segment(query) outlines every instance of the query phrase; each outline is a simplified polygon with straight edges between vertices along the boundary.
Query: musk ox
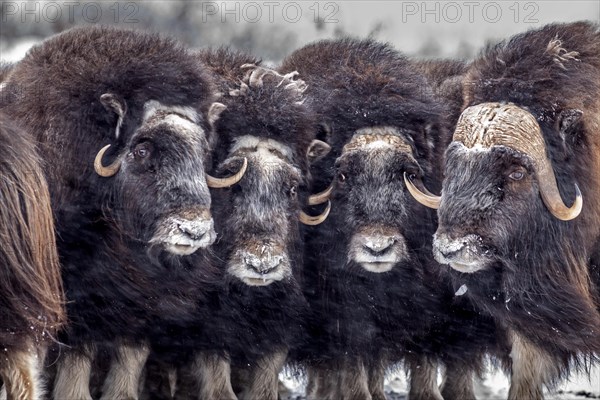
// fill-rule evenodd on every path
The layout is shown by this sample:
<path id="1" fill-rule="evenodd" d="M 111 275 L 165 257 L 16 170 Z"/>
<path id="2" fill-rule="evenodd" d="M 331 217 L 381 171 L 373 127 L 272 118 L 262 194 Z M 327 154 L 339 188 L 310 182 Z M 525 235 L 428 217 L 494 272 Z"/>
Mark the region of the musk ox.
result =
<path id="1" fill-rule="evenodd" d="M 309 365 L 309 395 L 319 399 L 355 398 L 384 399 L 383 382 L 386 369 L 405 359 L 411 375 L 410 398 L 441 398 L 437 383 L 437 360 L 444 359 L 451 371 L 461 368 L 461 373 L 446 381 L 442 391 L 458 398 L 472 398 L 472 372 L 479 366 L 485 346 L 478 341 L 474 313 L 459 306 L 439 272 L 440 268 L 431 255 L 431 237 L 435 229 L 435 214 L 423 208 L 411 198 L 403 180 L 405 173 L 416 186 L 439 187 L 442 154 L 449 137 L 444 106 L 434 96 L 424 77 L 417 73 L 410 61 L 387 45 L 368 40 L 343 40 L 317 42 L 296 51 L 283 62 L 280 71 L 299 70 L 308 84 L 307 103 L 315 109 L 321 135 L 332 147 L 330 154 L 315 164 L 313 173 L 317 188 L 331 198 L 332 208 L 329 219 L 310 232 L 306 241 L 304 291 L 313 311 L 310 327 L 310 344 L 298 350 L 297 356 Z M 473 349 L 464 351 L 457 346 L 464 339 Z"/>
<path id="2" fill-rule="evenodd" d="M 44 172 L 48 180 L 58 235 L 58 248 L 67 298 L 68 326 L 59 339 L 69 346 L 61 350 L 54 390 L 55 398 L 91 398 L 87 384 L 95 351 L 100 348 L 114 349 L 118 362 L 111 366 L 103 391 L 104 398 L 136 398 L 137 380 L 148 353 L 145 343 L 150 332 L 154 333 L 172 319 L 194 313 L 204 286 L 211 284 L 219 275 L 201 250 L 212 244 L 216 236 L 210 211 L 209 185 L 222 186 L 222 182 L 203 173 L 210 164 L 210 150 L 215 141 L 213 126 L 225 106 L 216 102 L 214 83 L 202 66 L 179 43 L 152 34 L 101 27 L 74 28 L 34 47 L 13 69 L 5 87 L 2 108 L 34 135 L 44 160 Z"/>
<path id="3" fill-rule="evenodd" d="M 584 367 L 600 353 L 600 329 L 598 257 L 600 238 L 600 91 L 600 30 L 597 24 L 579 22 L 570 24 L 554 24 L 518 35 L 485 50 L 471 65 L 464 81 L 464 109 L 446 155 L 445 176 L 441 198 L 415 191 L 416 199 L 438 208 L 439 225 L 432 245 L 436 260 L 449 265 L 456 286 L 466 285 L 466 294 L 479 309 L 496 319 L 505 332 L 505 343 L 511 354 L 506 359 L 506 367 L 511 373 L 510 399 L 542 399 L 544 388 L 567 376 L 571 369 Z"/>
<path id="4" fill-rule="evenodd" d="M 4 382 L 4 395 L 11 399 L 33 400 L 44 396 L 40 372 L 48 341 L 54 340 L 56 333 L 65 320 L 63 293 L 56 247 L 54 227 L 47 184 L 40 166 L 41 161 L 31 137 L 11 123 L 7 116 L 0 114 L 0 224 L 0 346 L 3 350 L 0 356 L 0 383 Z"/>
<path id="5" fill-rule="evenodd" d="M 300 223 L 315 225 L 327 218 L 328 208 L 320 215 L 312 217 L 302 212 L 302 205 L 308 202 L 317 203 L 320 199 L 307 195 L 310 184 L 309 163 L 323 156 L 330 149 L 327 144 L 315 138 L 313 114 L 303 102 L 304 82 L 296 77 L 296 72 L 282 75 L 271 69 L 261 66 L 259 61 L 250 56 L 225 49 L 200 51 L 196 56 L 212 70 L 223 94 L 221 100 L 227 107 L 214 127 L 220 139 L 214 151 L 215 174 L 229 174 L 247 160 L 246 174 L 234 188 L 213 190 L 212 209 L 219 238 L 215 244 L 216 262 L 226 272 L 219 298 L 211 305 L 213 314 L 210 321 L 202 321 L 208 337 L 199 337 L 195 348 L 200 351 L 181 377 L 196 381 L 190 390 L 199 398 L 240 399 L 278 399 L 278 374 L 286 362 L 288 350 L 297 344 L 301 337 L 308 306 L 302 294 L 300 283 L 303 247 L 303 233 Z"/>

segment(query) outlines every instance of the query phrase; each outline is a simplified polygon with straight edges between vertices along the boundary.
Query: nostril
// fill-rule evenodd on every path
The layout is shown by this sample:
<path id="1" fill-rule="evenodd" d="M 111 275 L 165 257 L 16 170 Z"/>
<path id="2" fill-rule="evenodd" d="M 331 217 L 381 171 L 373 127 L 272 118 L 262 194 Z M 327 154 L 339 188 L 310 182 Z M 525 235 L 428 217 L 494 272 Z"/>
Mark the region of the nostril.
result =
<path id="1" fill-rule="evenodd" d="M 248 267 L 252 269 L 256 269 L 260 267 L 261 264 L 259 259 L 258 258 L 258 257 L 251 255 L 252 256 L 248 256 L 244 257 L 244 262 Z"/>
<path id="2" fill-rule="evenodd" d="M 392 238 L 387 238 L 384 240 L 367 240 L 363 245 L 364 250 L 369 254 L 373 256 L 381 256 L 385 255 L 390 252 L 396 240 Z"/>
<path id="3" fill-rule="evenodd" d="M 365 251 L 371 255 L 376 256 L 382 256 L 386 254 L 391 250 L 391 246 L 381 249 L 382 248 L 373 248 L 368 246 L 364 246 Z"/>
<path id="4" fill-rule="evenodd" d="M 452 258 L 450 257 L 458 252 L 456 251 L 449 251 L 441 250 L 440 248 L 439 252 L 446 258 Z"/>
<path id="5" fill-rule="evenodd" d="M 439 249 L 439 252 L 446 258 L 450 259 L 458 255 L 459 254 L 464 252 L 468 245 L 468 242 L 464 241 L 459 243 L 459 245 L 456 245 L 452 248 L 443 248 Z"/>

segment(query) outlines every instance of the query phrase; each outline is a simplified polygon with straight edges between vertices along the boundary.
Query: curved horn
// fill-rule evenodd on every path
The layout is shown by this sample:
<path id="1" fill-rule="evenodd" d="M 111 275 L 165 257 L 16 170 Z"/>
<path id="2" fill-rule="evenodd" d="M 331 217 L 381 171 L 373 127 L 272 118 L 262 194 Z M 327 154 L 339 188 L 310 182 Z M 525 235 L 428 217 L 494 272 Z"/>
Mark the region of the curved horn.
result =
<path id="1" fill-rule="evenodd" d="M 97 174 L 103 177 L 112 177 L 117 173 L 120 168 L 121 161 L 118 157 L 110 166 L 104 167 L 102 164 L 102 158 L 104 154 L 108 149 L 111 145 L 110 144 L 103 147 L 97 154 L 94 161 L 94 169 Z"/>
<path id="2" fill-rule="evenodd" d="M 567 207 L 564 203 L 559 193 L 555 175 L 550 165 L 544 165 L 537 171 L 540 194 L 544 203 L 553 216 L 563 221 L 568 221 L 574 219 L 581 213 L 583 204 L 581 191 L 576 183 L 575 185 L 576 197 L 572 207 Z M 549 160 L 546 159 L 544 164 L 548 164 Z"/>
<path id="3" fill-rule="evenodd" d="M 308 203 L 310 205 L 317 205 L 322 204 L 329 200 L 332 192 L 333 190 L 333 184 L 331 184 L 326 190 L 316 194 L 309 196 Z"/>
<path id="4" fill-rule="evenodd" d="M 230 177 L 226 178 L 216 178 L 206 173 L 206 180 L 208 187 L 213 188 L 224 188 L 229 187 L 235 184 L 241 180 L 245 173 L 247 168 L 248 161 L 244 157 L 242 166 L 238 172 L 234 175 Z"/>
<path id="5" fill-rule="evenodd" d="M 323 213 L 317 216 L 311 216 L 307 214 L 303 211 L 300 212 L 299 217 L 300 222 L 306 225 L 313 226 L 318 225 L 325 221 L 329 214 L 331 209 L 331 203 L 329 200 L 327 206 Z"/>
<path id="6" fill-rule="evenodd" d="M 532 159 L 539 186 L 540 195 L 548 210 L 557 218 L 563 221 L 568 221 L 577 217 L 582 209 L 582 195 L 576 184 L 576 200 L 570 208 L 565 205 L 560 195 L 551 162 L 546 153 L 546 144 L 541 128 L 536 119 L 530 112 L 512 103 L 505 104 L 499 103 L 483 103 L 465 109 L 458 120 L 454 139 L 467 147 L 472 147 L 477 144 L 487 148 L 493 145 L 504 145 L 526 154 Z"/>
<path id="7" fill-rule="evenodd" d="M 407 188 L 412 196 L 421 204 L 430 208 L 437 209 L 439 208 L 441 200 L 441 196 L 436 196 L 431 193 L 424 188 L 423 187 L 424 191 L 419 190 L 412 182 L 407 176 L 406 172 L 404 172 L 404 180 Z"/>

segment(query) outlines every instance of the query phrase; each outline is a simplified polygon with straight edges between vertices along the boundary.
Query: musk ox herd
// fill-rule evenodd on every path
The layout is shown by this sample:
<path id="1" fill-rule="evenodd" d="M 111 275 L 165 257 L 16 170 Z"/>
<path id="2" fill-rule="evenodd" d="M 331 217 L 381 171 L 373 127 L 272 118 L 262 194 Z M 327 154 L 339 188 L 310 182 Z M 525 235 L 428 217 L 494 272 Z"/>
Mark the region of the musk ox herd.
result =
<path id="1" fill-rule="evenodd" d="M 388 45 L 371 40 L 345 39 L 318 41 L 293 52 L 277 66 L 263 64 L 257 57 L 227 49 L 189 49 L 171 39 L 144 32 L 92 26 L 74 28 L 35 45 L 19 63 L 1 66 L 0 111 L 0 396 L 9 399 L 278 399 L 280 371 L 286 366 L 304 377 L 308 399 L 386 399 L 383 384 L 386 373 L 403 365 L 409 377 L 409 400 L 475 399 L 474 384 L 491 360 L 510 376 L 509 400 L 538 399 L 575 371 L 589 371 L 600 353 L 600 25 L 588 22 L 548 25 L 488 46 L 471 62 L 411 59 Z"/>

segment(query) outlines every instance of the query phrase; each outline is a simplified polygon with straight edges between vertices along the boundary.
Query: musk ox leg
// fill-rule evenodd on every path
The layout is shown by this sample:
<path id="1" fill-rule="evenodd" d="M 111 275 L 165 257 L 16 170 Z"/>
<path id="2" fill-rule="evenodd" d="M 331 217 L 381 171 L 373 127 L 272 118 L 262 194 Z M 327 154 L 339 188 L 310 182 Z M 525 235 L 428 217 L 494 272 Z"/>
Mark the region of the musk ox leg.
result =
<path id="1" fill-rule="evenodd" d="M 340 362 L 324 365 L 310 367 L 308 371 L 307 399 L 312 400 L 372 400 L 373 398 L 369 390 L 369 377 L 366 369 L 363 363 L 357 360 L 345 360 Z"/>
<path id="2" fill-rule="evenodd" d="M 278 386 L 279 380 L 278 376 L 284 365 L 287 358 L 287 350 L 283 350 L 268 355 L 260 359 L 252 366 L 248 370 L 248 379 L 243 384 L 244 388 L 238 397 L 241 400 L 252 400 L 256 399 L 269 400 L 278 400 Z"/>
<path id="3" fill-rule="evenodd" d="M 437 363 L 433 362 L 425 357 L 417 357 L 417 358 L 407 360 L 407 365 L 409 372 L 409 389 L 408 400 L 444 400 L 439 390 L 437 380 Z"/>
<path id="4" fill-rule="evenodd" d="M 510 355 L 511 361 L 511 383 L 508 396 L 508 400 L 518 400 L 522 399 L 539 400 L 543 399 L 543 389 L 544 385 L 552 382 L 555 378 L 559 376 L 560 371 L 555 360 L 541 349 L 520 335 L 515 332 L 510 333 L 512 344 Z"/>
<path id="5" fill-rule="evenodd" d="M 53 393 L 53 399 L 91 400 L 92 398 L 90 391 L 90 382 L 92 363 L 96 353 L 96 349 L 92 346 L 88 346 L 83 350 L 65 350 L 57 362 L 57 369 Z"/>
<path id="6" fill-rule="evenodd" d="M 287 398 L 291 396 L 292 395 L 292 391 L 287 387 L 283 381 L 279 380 L 278 385 L 278 397 L 279 399 L 283 398 Z"/>
<path id="7" fill-rule="evenodd" d="M 441 387 L 441 394 L 444 400 L 476 400 L 473 387 L 474 377 L 474 373 L 473 369 L 464 365 L 460 365 L 452 363 L 448 363 L 444 373 L 444 375 Z"/>
<path id="8" fill-rule="evenodd" d="M 368 375 L 368 382 L 369 390 L 371 394 L 373 400 L 386 400 L 384 389 L 384 382 L 386 369 L 384 363 L 381 363 L 369 368 Z"/>
<path id="9" fill-rule="evenodd" d="M 41 377 L 41 367 L 43 364 L 43 358 L 45 354 L 45 349 L 36 349 L 31 343 L 27 346 L 27 350 L 9 350 L 0 354 L 0 376 L 4 384 L 2 390 L 0 390 L 0 398 L 5 398 L 8 400 L 33 400 L 42 399 L 44 394 L 42 378 Z"/>
<path id="10" fill-rule="evenodd" d="M 137 345 L 128 345 L 122 344 L 117 347 L 116 358 L 112 360 L 109 371 L 103 386 L 101 400 L 121 399 L 135 400 L 139 399 L 140 378 L 150 351 L 149 347 L 143 344 Z"/>
<path id="11" fill-rule="evenodd" d="M 308 400 L 317 400 L 330 398 L 326 394 L 332 392 L 330 385 L 333 377 L 337 374 L 332 370 L 328 370 L 325 366 L 320 365 L 319 367 L 313 366 L 309 367 L 307 371 L 307 378 L 308 380 L 306 388 L 306 396 Z"/>
<path id="12" fill-rule="evenodd" d="M 369 377 L 363 361 L 352 361 L 346 361 L 341 372 L 341 376 L 339 382 L 340 391 L 338 396 L 332 397 L 332 400 L 338 398 L 342 398 L 345 400 L 373 400 L 369 388 Z"/>
<path id="13" fill-rule="evenodd" d="M 140 400 L 154 400 L 175 399 L 176 392 L 181 389 L 178 380 L 179 376 L 177 368 L 172 366 L 157 362 L 153 362 L 149 359 L 146 363 L 140 378 Z M 183 391 L 181 395 L 176 398 L 179 400 L 189 400 L 196 397 L 191 394 L 191 390 L 187 390 L 187 392 Z"/>
<path id="14" fill-rule="evenodd" d="M 237 400 L 231 384 L 231 372 L 229 360 L 220 355 L 212 353 L 200 352 L 195 358 L 191 366 L 191 370 L 182 375 L 181 379 L 187 379 L 187 374 L 191 375 L 188 380 L 194 381 L 195 385 L 193 391 L 198 394 L 196 398 L 200 400 L 220 399 L 225 400 Z"/>

